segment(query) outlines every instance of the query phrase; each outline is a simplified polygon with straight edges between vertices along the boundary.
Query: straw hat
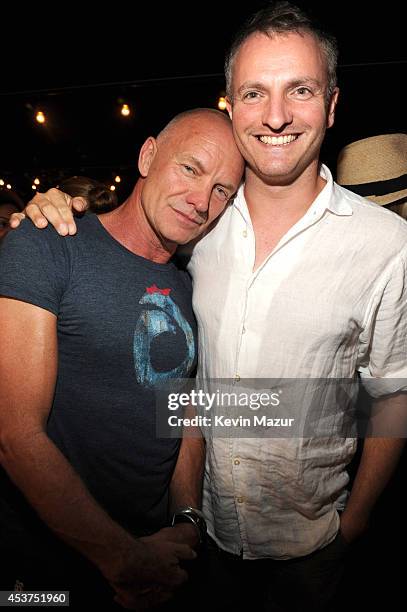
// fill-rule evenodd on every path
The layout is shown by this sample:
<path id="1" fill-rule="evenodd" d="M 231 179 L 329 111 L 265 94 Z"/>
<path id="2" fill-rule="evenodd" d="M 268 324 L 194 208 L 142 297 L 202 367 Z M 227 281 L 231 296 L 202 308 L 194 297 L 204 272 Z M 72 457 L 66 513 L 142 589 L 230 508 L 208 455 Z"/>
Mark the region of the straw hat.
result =
<path id="1" fill-rule="evenodd" d="M 338 156 L 337 169 L 337 182 L 352 191 L 381 205 L 392 205 L 391 209 L 401 214 L 401 208 L 407 208 L 403 203 L 407 201 L 407 134 L 385 134 L 356 141 L 344 147 Z"/>

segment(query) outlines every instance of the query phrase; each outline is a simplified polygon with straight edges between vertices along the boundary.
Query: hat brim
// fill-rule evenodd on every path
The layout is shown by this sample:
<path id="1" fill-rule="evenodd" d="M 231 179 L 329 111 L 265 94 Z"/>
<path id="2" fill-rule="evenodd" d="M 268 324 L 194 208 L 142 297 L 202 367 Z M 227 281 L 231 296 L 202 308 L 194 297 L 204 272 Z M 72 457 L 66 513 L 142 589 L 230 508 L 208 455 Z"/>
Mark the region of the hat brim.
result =
<path id="1" fill-rule="evenodd" d="M 363 195 L 368 199 L 380 205 L 396 204 L 400 203 L 398 201 L 406 197 L 407 197 L 407 188 L 402 190 L 384 195 Z"/>

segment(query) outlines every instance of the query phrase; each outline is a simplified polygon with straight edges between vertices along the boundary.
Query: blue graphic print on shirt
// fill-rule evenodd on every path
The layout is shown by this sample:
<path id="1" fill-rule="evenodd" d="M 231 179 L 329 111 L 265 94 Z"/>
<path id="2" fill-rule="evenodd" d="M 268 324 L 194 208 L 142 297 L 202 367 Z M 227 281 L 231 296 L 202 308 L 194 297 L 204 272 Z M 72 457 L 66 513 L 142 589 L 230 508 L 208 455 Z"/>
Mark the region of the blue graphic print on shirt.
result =
<path id="1" fill-rule="evenodd" d="M 170 296 L 171 288 L 160 289 L 155 285 L 147 288 L 145 293 L 138 303 L 146 307 L 140 315 L 136 325 L 134 336 L 134 361 L 137 381 L 145 387 L 156 387 L 171 378 L 182 378 L 187 376 L 193 364 L 195 351 L 193 330 L 179 309 Z M 161 371 L 157 370 L 152 363 L 151 354 L 152 343 L 162 334 L 178 335 L 181 330 L 185 338 L 186 354 L 181 363 L 169 370 Z"/>

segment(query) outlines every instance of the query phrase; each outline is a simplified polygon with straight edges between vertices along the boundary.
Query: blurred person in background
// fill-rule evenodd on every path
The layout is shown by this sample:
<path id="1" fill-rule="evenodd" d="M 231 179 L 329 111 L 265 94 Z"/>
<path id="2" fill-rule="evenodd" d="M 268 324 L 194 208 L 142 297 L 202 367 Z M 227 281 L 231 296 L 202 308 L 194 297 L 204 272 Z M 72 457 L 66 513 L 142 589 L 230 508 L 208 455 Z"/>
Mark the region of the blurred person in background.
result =
<path id="1" fill-rule="evenodd" d="M 117 194 L 104 184 L 89 177 L 79 176 L 75 176 L 67 178 L 60 182 L 57 188 L 66 193 L 72 197 L 84 197 L 88 202 L 90 211 L 97 213 L 104 213 L 115 209 L 118 205 Z"/>
<path id="2" fill-rule="evenodd" d="M 0 239 L 2 239 L 10 229 L 9 224 L 9 218 L 13 213 L 20 212 L 24 209 L 25 205 L 21 199 L 14 191 L 7 189 L 0 189 Z"/>

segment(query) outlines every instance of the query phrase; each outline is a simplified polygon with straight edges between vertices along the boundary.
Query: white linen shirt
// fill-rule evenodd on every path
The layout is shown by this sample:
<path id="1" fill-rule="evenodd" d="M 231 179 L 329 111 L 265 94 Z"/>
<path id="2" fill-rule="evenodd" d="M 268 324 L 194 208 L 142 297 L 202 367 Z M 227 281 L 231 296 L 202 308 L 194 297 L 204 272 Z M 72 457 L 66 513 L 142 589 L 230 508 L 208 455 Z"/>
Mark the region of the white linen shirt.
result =
<path id="1" fill-rule="evenodd" d="M 407 378 L 407 275 L 407 223 L 393 213 L 370 202 L 335 184 L 328 168 L 322 165 L 321 174 L 327 183 L 304 216 L 289 230 L 259 268 L 254 273 L 255 237 L 242 186 L 235 200 L 226 210 L 215 227 L 195 246 L 188 269 L 193 279 L 193 302 L 199 330 L 199 356 L 198 379 L 225 378 L 353 378 L 358 370 L 363 380 L 370 381 L 369 393 L 380 396 L 383 391 L 378 377 L 387 379 L 394 391 L 401 388 L 400 379 Z M 209 437 L 207 443 L 203 504 L 209 533 L 223 549 L 249 559 L 264 558 L 287 559 L 308 554 L 334 540 L 339 524 L 338 509 L 344 509 L 348 476 L 345 468 L 355 451 L 356 440 L 348 438 L 229 438 Z"/>

